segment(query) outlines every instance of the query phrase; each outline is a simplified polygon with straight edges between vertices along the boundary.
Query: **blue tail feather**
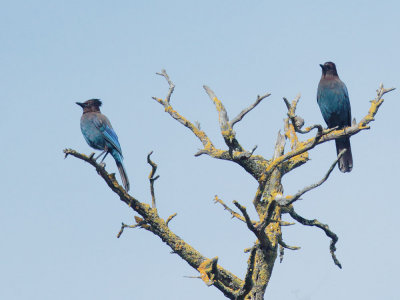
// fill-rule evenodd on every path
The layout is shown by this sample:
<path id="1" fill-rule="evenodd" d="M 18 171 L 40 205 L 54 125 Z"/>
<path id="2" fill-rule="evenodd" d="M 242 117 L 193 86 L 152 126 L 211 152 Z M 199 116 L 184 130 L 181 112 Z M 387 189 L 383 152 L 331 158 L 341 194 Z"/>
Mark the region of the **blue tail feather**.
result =
<path id="1" fill-rule="evenodd" d="M 129 191 L 130 187 L 129 180 L 127 174 L 127 173 L 123 164 L 123 158 L 121 154 L 116 150 L 112 149 L 111 154 L 114 158 L 120 174 L 123 184 L 124 187 L 126 191 Z"/>

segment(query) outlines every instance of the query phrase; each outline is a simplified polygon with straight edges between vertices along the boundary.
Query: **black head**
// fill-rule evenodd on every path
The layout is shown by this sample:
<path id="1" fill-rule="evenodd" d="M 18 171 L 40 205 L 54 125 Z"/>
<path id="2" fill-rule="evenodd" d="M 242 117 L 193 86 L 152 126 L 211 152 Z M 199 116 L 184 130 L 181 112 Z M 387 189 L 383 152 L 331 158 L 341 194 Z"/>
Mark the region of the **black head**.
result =
<path id="1" fill-rule="evenodd" d="M 100 107 L 102 104 L 103 103 L 99 100 L 101 99 L 90 99 L 82 103 L 78 102 L 75 103 L 83 108 L 84 113 L 87 112 L 100 111 Z"/>
<path id="2" fill-rule="evenodd" d="M 320 64 L 321 69 L 322 67 L 322 72 L 323 76 L 329 75 L 334 76 L 338 76 L 337 70 L 336 69 L 336 65 L 332 62 L 327 62 L 323 64 L 325 65 Z"/>

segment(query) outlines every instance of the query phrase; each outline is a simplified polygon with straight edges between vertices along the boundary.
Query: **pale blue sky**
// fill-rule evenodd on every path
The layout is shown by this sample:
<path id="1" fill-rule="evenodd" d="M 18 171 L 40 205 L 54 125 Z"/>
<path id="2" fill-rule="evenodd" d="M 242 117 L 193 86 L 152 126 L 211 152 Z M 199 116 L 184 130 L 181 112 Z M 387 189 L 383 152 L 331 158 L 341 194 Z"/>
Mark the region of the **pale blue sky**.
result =
<path id="1" fill-rule="evenodd" d="M 310 124 L 323 122 L 316 100 L 316 90 L 320 75 L 320 63 L 330 60 L 336 63 L 340 77 L 348 86 L 353 116 L 358 120 L 365 115 L 379 85 L 400 87 L 399 3 L 395 1 L 208 1 L 0 1 L 0 105 L 3 140 L 0 181 L 3 189 L 0 205 L 0 299 L 155 299 L 223 299 L 221 292 L 197 279 L 183 278 L 198 274 L 155 236 L 142 230 L 127 230 L 120 239 L 115 238 L 122 222 L 131 223 L 134 215 L 107 187 L 91 166 L 71 157 L 64 161 L 62 150 L 69 147 L 88 154 L 92 151 L 82 137 L 79 126 L 81 108 L 73 103 L 96 97 L 103 100 L 102 110 L 109 118 L 120 139 L 133 195 L 144 201 L 150 202 L 146 156 L 152 149 L 161 176 L 155 185 L 160 216 L 166 217 L 175 212 L 179 214 L 171 223 L 172 229 L 206 256 L 218 256 L 220 264 L 242 277 L 245 272 L 247 256 L 242 250 L 252 245 L 254 238 L 244 224 L 230 218 L 227 212 L 212 203 L 215 193 L 228 203 L 235 199 L 247 206 L 252 216 L 251 202 L 257 183 L 238 166 L 206 157 L 193 157 L 202 144 L 185 128 L 172 119 L 150 96 L 165 97 L 167 83 L 154 73 L 165 68 L 177 86 L 172 101 L 176 109 L 193 121 L 198 120 L 217 146 L 225 147 L 219 132 L 215 109 L 201 87 L 208 84 L 224 103 L 232 118 L 259 95 L 270 91 L 272 95 L 236 127 L 238 140 L 248 149 L 258 144 L 257 153 L 270 157 L 285 114 L 282 96 L 292 99 L 297 93 L 303 94 L 297 112 Z M 398 134 L 399 91 L 388 94 L 370 130 L 351 138 L 355 169 L 349 174 L 342 174 L 336 168 L 326 184 L 306 195 L 295 207 L 305 217 L 326 222 L 339 236 L 337 255 L 343 265 L 342 271 L 334 265 L 329 254 L 329 239 L 319 230 L 298 225 L 283 229 L 285 242 L 302 247 L 298 252 L 287 251 L 282 264 L 276 263 L 265 299 L 397 299 L 398 270 L 400 266 L 398 232 L 398 180 L 400 140 Z M 311 152 L 311 162 L 284 178 L 285 191 L 288 195 L 320 179 L 335 158 L 335 146 L 330 142 Z M 107 157 L 107 170 L 116 172 L 115 162 Z"/>

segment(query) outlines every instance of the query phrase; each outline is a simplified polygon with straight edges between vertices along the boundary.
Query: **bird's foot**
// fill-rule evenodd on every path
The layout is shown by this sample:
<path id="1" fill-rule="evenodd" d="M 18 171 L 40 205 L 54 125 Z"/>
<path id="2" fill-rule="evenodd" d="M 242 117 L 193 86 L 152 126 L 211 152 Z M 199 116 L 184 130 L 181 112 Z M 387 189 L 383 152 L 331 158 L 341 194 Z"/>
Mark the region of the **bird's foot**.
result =
<path id="1" fill-rule="evenodd" d="M 107 164 L 103 162 L 99 164 L 100 167 L 104 169 L 106 165 Z"/>

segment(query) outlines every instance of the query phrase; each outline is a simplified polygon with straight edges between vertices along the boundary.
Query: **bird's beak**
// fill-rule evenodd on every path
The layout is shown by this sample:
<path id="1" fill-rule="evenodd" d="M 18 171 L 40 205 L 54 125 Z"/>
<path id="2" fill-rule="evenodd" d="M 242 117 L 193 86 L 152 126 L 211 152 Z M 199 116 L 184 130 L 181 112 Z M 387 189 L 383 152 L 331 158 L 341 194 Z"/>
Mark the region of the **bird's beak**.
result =
<path id="1" fill-rule="evenodd" d="M 83 108 L 84 108 L 84 104 L 79 102 L 76 102 L 76 104 L 82 107 Z"/>
<path id="2" fill-rule="evenodd" d="M 320 66 L 322 69 L 323 71 L 324 69 L 324 65 L 320 64 Z"/>

